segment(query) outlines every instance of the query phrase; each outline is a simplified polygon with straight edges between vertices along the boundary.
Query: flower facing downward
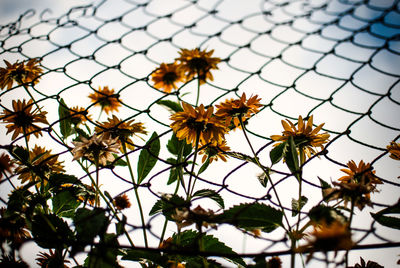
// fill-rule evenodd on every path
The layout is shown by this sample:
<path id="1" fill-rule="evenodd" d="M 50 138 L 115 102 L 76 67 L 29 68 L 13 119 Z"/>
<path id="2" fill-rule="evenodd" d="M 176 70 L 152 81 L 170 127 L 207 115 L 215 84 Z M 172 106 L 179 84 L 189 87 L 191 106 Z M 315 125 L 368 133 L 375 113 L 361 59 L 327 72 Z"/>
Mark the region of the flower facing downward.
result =
<path id="1" fill-rule="evenodd" d="M 284 121 L 283 119 L 281 122 L 284 129 L 281 135 L 272 135 L 270 138 L 275 141 L 279 141 L 284 142 L 288 140 L 291 135 L 294 138 L 295 146 L 304 148 L 301 151 L 305 160 L 305 154 L 309 157 L 316 154 L 315 147 L 319 147 L 322 151 L 324 148 L 324 144 L 328 142 L 330 135 L 327 133 L 318 133 L 323 127 L 324 123 L 320 124 L 314 129 L 312 129 L 313 123 L 313 115 L 311 115 L 306 123 L 300 115 L 299 115 L 297 128 L 293 123 L 288 120 Z M 276 146 L 280 144 L 280 143 L 273 145 Z"/>
<path id="2" fill-rule="evenodd" d="M 400 160 L 400 143 L 395 143 L 397 142 L 393 141 L 387 147 L 387 149 L 390 154 L 390 158 L 397 160 Z"/>
<path id="3" fill-rule="evenodd" d="M 114 90 L 113 89 L 109 89 L 108 86 L 104 86 L 103 88 L 99 87 L 99 90 L 94 92 L 94 93 L 89 94 L 89 97 L 95 105 L 97 105 L 101 106 L 101 109 L 107 114 L 110 112 L 117 111 L 118 113 L 118 109 L 121 105 L 120 101 L 118 99 L 118 95 L 114 94 Z"/>
<path id="4" fill-rule="evenodd" d="M 0 67 L 0 88 L 3 89 L 7 86 L 7 90 L 11 88 L 14 82 L 18 83 L 19 85 L 33 82 L 35 85 L 38 81 L 37 77 L 38 78 L 43 71 L 38 65 L 41 60 L 33 58 L 26 62 L 24 61 L 20 63 L 18 61 L 12 64 L 5 60 L 6 68 Z"/>
<path id="5" fill-rule="evenodd" d="M 86 108 L 82 107 L 74 106 L 76 107 L 72 107 L 69 112 L 71 117 L 70 118 L 71 122 L 76 126 L 87 121 L 88 119 L 91 120 L 92 120 L 91 116 L 87 114 Z"/>
<path id="6" fill-rule="evenodd" d="M 134 149 L 133 142 L 130 138 L 131 136 L 141 134 L 147 134 L 145 128 L 141 122 L 133 123 L 134 119 L 127 121 L 123 121 L 114 115 L 113 114 L 112 118 L 108 118 L 108 122 L 99 123 L 99 126 L 96 126 L 95 131 L 97 133 L 103 133 L 106 139 L 117 139 L 120 146 L 120 150 L 124 153 L 123 144 L 124 144 L 130 149 Z"/>
<path id="7" fill-rule="evenodd" d="M 213 76 L 210 71 L 213 69 L 218 69 L 217 64 L 222 60 L 219 58 L 211 57 L 214 51 L 215 50 L 206 51 L 202 51 L 197 48 L 190 50 L 186 49 L 182 49 L 179 53 L 180 57 L 176 59 L 182 63 L 182 68 L 186 75 L 187 80 L 189 80 L 196 76 L 199 80 L 202 85 L 208 80 L 213 81 Z"/>
<path id="8" fill-rule="evenodd" d="M 47 150 L 44 148 L 36 145 L 29 153 L 29 158 L 28 163 L 24 163 L 20 161 L 16 161 L 17 167 L 15 170 L 15 174 L 19 175 L 18 179 L 20 179 L 22 184 L 26 182 L 26 181 L 37 182 L 39 186 L 42 180 L 45 185 L 52 174 L 57 173 L 64 172 L 62 162 L 58 161 L 58 155 L 51 154 L 51 150 Z"/>
<path id="9" fill-rule="evenodd" d="M 105 166 L 107 165 L 107 162 L 112 162 L 115 158 L 113 153 L 118 153 L 119 145 L 116 137 L 115 139 L 107 138 L 102 134 L 98 135 L 94 135 L 89 139 L 81 137 L 82 142 L 71 142 L 76 146 L 72 151 L 73 156 L 74 154 L 73 160 L 76 160 L 85 157 L 94 162 L 98 161 L 98 164 Z"/>
<path id="10" fill-rule="evenodd" d="M 172 89 L 177 89 L 176 83 L 183 82 L 185 81 L 185 76 L 183 70 L 180 65 L 176 62 L 170 64 L 163 63 L 153 72 L 152 76 L 152 80 L 154 83 L 154 87 L 158 89 L 163 89 L 165 93 L 170 93 Z"/>
<path id="11" fill-rule="evenodd" d="M 211 164 L 213 160 L 217 160 L 220 159 L 225 162 L 227 161 L 226 156 L 225 158 L 224 152 L 226 152 L 230 151 L 230 147 L 226 145 L 226 140 L 221 141 L 223 142 L 216 143 L 212 143 L 205 146 L 205 148 L 202 144 L 203 149 L 201 150 L 200 150 L 199 154 L 204 154 L 202 158 L 202 162 L 205 162 L 208 157 Z"/>
<path id="12" fill-rule="evenodd" d="M 239 117 L 242 121 L 243 122 L 249 118 L 254 114 L 259 112 L 259 108 L 263 106 L 260 103 L 261 98 L 258 98 L 258 95 L 252 96 L 247 100 L 244 92 L 240 99 L 230 99 L 215 106 L 217 107 L 216 116 L 223 118 L 232 126 L 229 127 L 233 129 L 237 127 L 241 128 L 240 127 L 240 122 Z"/>
<path id="13" fill-rule="evenodd" d="M 21 101 L 19 100 L 17 101 L 13 100 L 12 104 L 14 112 L 7 109 L 3 110 L 3 114 L 0 118 L 5 123 L 9 123 L 5 126 L 8 130 L 7 133 L 14 132 L 12 136 L 12 140 L 16 139 L 20 134 L 26 135 L 27 140 L 29 141 L 30 133 L 38 137 L 41 135 L 41 128 L 34 123 L 39 123 L 48 124 L 46 117 L 47 112 L 41 111 L 37 109 L 32 110 L 33 105 L 33 101 L 29 100 L 27 104 L 25 100 Z"/>
<path id="14" fill-rule="evenodd" d="M 3 152 L 0 156 L 0 182 L 2 178 L 2 177 L 8 173 L 12 173 L 12 170 L 14 166 L 14 163 L 13 163 L 8 155 L 4 153 Z"/>
<path id="15" fill-rule="evenodd" d="M 172 115 L 170 118 L 173 122 L 170 126 L 176 134 L 178 139 L 186 139 L 187 143 L 196 146 L 196 138 L 198 134 L 198 137 L 200 144 L 215 143 L 221 143 L 224 138 L 224 134 L 228 132 L 224 122 L 220 119 L 213 115 L 213 107 L 209 107 L 205 111 L 204 105 L 194 108 L 189 104 L 182 102 L 183 110 L 182 112 L 178 112 Z"/>

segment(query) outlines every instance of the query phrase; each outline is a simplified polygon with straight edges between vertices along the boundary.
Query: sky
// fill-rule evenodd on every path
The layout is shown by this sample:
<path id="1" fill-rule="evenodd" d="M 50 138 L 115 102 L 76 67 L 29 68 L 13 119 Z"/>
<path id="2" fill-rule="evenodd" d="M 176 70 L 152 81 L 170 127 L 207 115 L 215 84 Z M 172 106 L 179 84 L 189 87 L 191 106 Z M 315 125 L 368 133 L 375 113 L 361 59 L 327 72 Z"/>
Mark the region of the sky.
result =
<path id="1" fill-rule="evenodd" d="M 251 16 L 261 10 L 267 11 L 274 5 L 255 0 L 243 2 L 236 0 L 227 0 L 218 5 L 218 21 L 212 16 L 202 18 L 216 1 L 210 0 L 199 1 L 200 8 L 193 8 L 191 4 L 181 10 L 187 1 L 152 1 L 145 13 L 141 7 L 124 16 L 123 23 L 111 22 L 98 29 L 96 36 L 88 35 L 88 29 L 96 29 L 103 21 L 121 16 L 130 6 L 125 1 L 107 2 L 96 12 L 97 20 L 82 16 L 78 12 L 73 15 L 83 28 L 70 28 L 54 29 L 50 26 L 35 27 L 32 34 L 44 34 L 53 29 L 50 38 L 53 44 L 40 40 L 28 42 L 23 47 L 23 52 L 30 57 L 40 56 L 55 50 L 44 58 L 42 64 L 51 70 L 66 66 L 66 71 L 69 76 L 79 81 L 91 79 L 94 88 L 107 84 L 120 91 L 122 98 L 129 106 L 144 110 L 157 98 L 163 97 L 162 93 L 152 89 L 142 81 L 132 84 L 132 77 L 140 79 L 147 76 L 162 62 L 170 62 L 178 56 L 178 47 L 191 48 L 199 44 L 206 49 L 214 49 L 214 56 L 230 60 L 219 65 L 219 70 L 214 72 L 214 81 L 202 88 L 201 102 L 206 104 L 215 100 L 222 101 L 220 88 L 227 89 L 237 87 L 248 95 L 257 94 L 262 98 L 262 103 L 271 105 L 252 119 L 248 126 L 250 131 L 267 136 L 282 132 L 281 120 L 286 116 L 294 119 L 313 110 L 315 124 L 325 123 L 324 129 L 333 133 L 343 131 L 353 123 L 350 138 L 342 137 L 329 148 L 329 156 L 334 160 L 344 162 L 351 159 L 370 161 L 383 151 L 361 145 L 365 143 L 383 148 L 398 135 L 400 127 L 398 120 L 399 106 L 386 97 L 382 97 L 399 78 L 399 55 L 382 48 L 379 39 L 360 31 L 350 40 L 351 33 L 363 27 L 363 23 L 355 20 L 350 16 L 339 17 L 342 28 L 331 26 L 321 29 L 320 33 L 312 34 L 320 25 L 299 19 L 291 28 L 283 23 L 299 10 L 295 3 L 286 9 L 277 9 L 265 20 L 263 15 Z M 13 0 L 0 0 L 0 10 L 1 20 L 7 23 L 29 8 L 36 8 L 38 16 L 45 8 L 52 8 L 53 14 L 46 13 L 45 17 L 58 17 L 72 6 L 89 4 L 89 1 Z M 93 91 L 83 83 L 69 88 L 74 82 L 58 72 L 48 72 L 37 86 L 39 91 L 50 95 L 67 88 L 61 95 L 70 106 L 76 105 L 89 106 L 86 96 Z M 256 196 L 262 196 L 265 192 L 256 179 L 258 171 L 254 166 L 246 165 L 227 179 L 233 190 Z M 306 166 L 305 174 L 313 182 L 317 181 L 316 173 L 328 181 L 337 179 L 341 174 L 339 166 L 330 164 L 326 159 L 315 159 Z M 149 117 L 168 123 L 169 114 L 162 108 L 153 105 L 149 116 L 142 115 L 136 118 L 145 122 L 147 128 L 161 132 L 167 130 Z M 222 228 L 224 242 L 240 252 L 243 247 L 250 251 L 262 248 L 263 244 L 249 239 L 244 247 L 240 236 L 231 235 L 232 230 Z M 398 166 L 386 156 L 375 163 L 379 176 L 390 179 L 398 177 Z M 212 167 L 205 173 L 205 177 L 219 180 L 239 162 L 232 160 Z M 228 143 L 233 150 L 251 154 L 240 130 L 228 136 Z M 374 201 L 387 204 L 397 201 L 400 191 L 384 185 Z M 396 257 L 396 248 L 375 253 L 376 261 L 386 262 L 389 268 Z M 290 206 L 292 194 L 296 191 L 295 181 L 289 180 L 280 183 L 280 189 L 287 192 L 284 202 Z M 369 228 L 369 208 L 360 214 L 356 227 Z M 370 9 L 359 8 L 357 15 L 367 20 L 380 14 Z M 171 188 L 164 188 L 162 178 L 156 177 L 153 182 L 155 192 L 169 192 Z M 312 19 L 321 23 L 337 19 L 320 12 L 315 12 Z M 377 25 L 371 29 L 377 34 L 389 36 L 394 34 L 390 29 Z M 320 197 L 312 187 L 304 187 L 305 194 L 316 200 Z M 255 135 L 250 137 L 256 148 L 261 148 L 266 142 Z M 3 94 L 1 104 L 7 106 L 16 96 L 12 94 Z M 373 105 L 371 120 L 367 117 L 357 121 L 358 113 L 364 113 Z M 358 253 L 367 258 L 375 251 L 360 251 L 351 256 L 353 261 L 358 261 Z M 400 101 L 399 83 L 390 93 L 393 100 Z M 57 108 L 51 100 L 42 100 L 47 110 L 54 112 Z M 195 83 L 190 83 L 182 88 L 183 93 L 195 92 Z M 116 194 L 124 190 L 125 185 L 116 183 L 110 193 Z M 227 194 L 227 206 L 237 203 L 237 197 Z M 19 39 L 10 39 L 4 45 L 10 47 L 23 41 Z M 391 42 L 388 47 L 399 53 L 399 42 Z M 178 9 L 171 18 L 153 19 Z M 191 30 L 181 30 L 182 25 L 191 25 L 195 20 L 199 20 Z M 10 60 L 18 59 L 15 54 L 7 53 L 0 56 Z M 185 101 L 194 103 L 195 93 L 184 96 Z M 122 72 L 111 69 L 105 70 L 104 66 L 114 66 L 119 64 Z M 95 54 L 96 62 L 78 58 Z M 173 43 L 156 41 L 174 35 Z M 261 159 L 268 161 L 268 147 L 260 155 Z M 382 228 L 382 233 L 389 238 L 394 231 Z M 131 109 L 122 108 L 120 114 L 131 115 Z M 70 50 L 56 48 L 73 42 Z M 2 128 L 0 136 L 3 141 L 9 139 Z M 373 121 L 372 119 L 395 128 L 389 129 Z M 52 122 L 57 121 L 57 113 L 50 116 Z M 239 20 L 248 14 L 241 24 L 231 23 Z M 120 43 L 106 43 L 122 37 Z M 97 116 L 99 111 L 92 107 L 90 111 Z M 208 38 L 219 31 L 223 32 L 219 36 Z M 154 197 L 143 192 L 144 199 Z M 388 17 L 393 21 L 398 17 L 394 14 Z M 149 202 L 145 207 L 148 211 L 153 203 Z M 270 34 L 259 34 L 273 28 Z M 146 29 L 130 30 L 147 25 Z M 21 96 L 26 97 L 23 91 L 16 91 Z M 101 114 L 101 120 L 105 120 L 107 115 Z M 33 259 L 28 249 L 24 252 Z M 259 75 L 249 75 L 259 70 Z M 330 97 L 332 101 L 320 102 Z M 345 83 L 350 76 L 352 83 Z M 34 16 L 28 22 L 35 22 Z M 74 165 L 66 160 L 66 165 Z M 315 4 L 322 1 L 310 1 Z M 386 74 L 376 70 L 385 70 Z M 39 99 L 43 95 L 35 94 Z M 360 140 L 361 144 L 351 140 Z"/>

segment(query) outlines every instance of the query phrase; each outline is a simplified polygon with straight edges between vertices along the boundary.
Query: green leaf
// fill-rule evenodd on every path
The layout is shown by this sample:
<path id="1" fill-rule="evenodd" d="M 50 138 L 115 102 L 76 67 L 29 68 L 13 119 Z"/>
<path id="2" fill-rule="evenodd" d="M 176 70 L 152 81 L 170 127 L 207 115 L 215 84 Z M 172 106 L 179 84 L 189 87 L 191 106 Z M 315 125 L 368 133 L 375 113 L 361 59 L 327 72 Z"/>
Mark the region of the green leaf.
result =
<path id="1" fill-rule="evenodd" d="M 58 193 L 52 198 L 52 202 L 53 212 L 57 215 L 61 217 L 73 217 L 75 213 L 76 208 L 80 205 L 80 202 L 78 201 L 76 196 L 71 193 L 72 192 L 67 189 L 64 190 Z"/>
<path id="2" fill-rule="evenodd" d="M 14 146 L 12 150 L 12 153 L 23 163 L 25 163 L 29 161 L 29 152 L 24 148 L 20 146 Z"/>
<path id="3" fill-rule="evenodd" d="M 237 205 L 225 211 L 215 219 L 219 222 L 224 223 L 228 223 L 238 227 L 250 230 L 255 228 L 259 228 L 265 232 L 270 232 L 274 230 L 278 227 L 282 225 L 282 219 L 283 215 L 281 211 L 264 204 L 256 203 L 246 203 Z"/>
<path id="4" fill-rule="evenodd" d="M 161 197 L 161 199 L 156 202 L 149 213 L 150 216 L 154 215 L 158 213 L 162 212 L 165 217 L 169 220 L 172 220 L 171 216 L 175 211 L 176 208 L 190 207 L 190 202 L 187 201 L 181 197 L 177 195 L 166 195 Z"/>
<path id="5" fill-rule="evenodd" d="M 303 206 L 307 203 L 308 199 L 306 196 L 301 196 L 299 200 L 292 198 L 292 215 L 293 217 L 297 215 L 301 210 Z"/>
<path id="6" fill-rule="evenodd" d="M 157 200 L 157 201 L 153 206 L 149 213 L 149 216 L 155 215 L 156 214 L 162 212 L 163 205 L 163 201 L 161 200 Z"/>
<path id="7" fill-rule="evenodd" d="M 295 175 L 298 180 L 300 180 L 299 167 L 299 161 L 297 151 L 297 149 L 295 145 L 294 140 L 292 136 L 290 136 L 288 140 L 287 152 L 284 154 L 286 164 L 293 175 Z"/>
<path id="8" fill-rule="evenodd" d="M 287 147 L 288 143 L 286 142 L 282 142 L 282 143 L 273 148 L 270 152 L 270 157 L 272 165 L 273 165 L 277 163 L 283 158 L 287 150 Z"/>
<path id="9" fill-rule="evenodd" d="M 60 129 L 61 133 L 64 138 L 68 137 L 72 132 L 72 128 L 71 127 L 72 123 L 70 113 L 70 111 L 67 106 L 63 99 L 61 98 L 59 101 L 59 109 L 58 109 L 60 124 Z"/>
<path id="10" fill-rule="evenodd" d="M 177 138 L 175 133 L 173 133 L 170 139 L 167 144 L 167 148 L 170 153 L 174 155 L 179 156 L 180 153 L 183 149 L 182 156 L 184 157 L 188 155 L 192 152 L 192 148 L 191 144 L 187 144 L 185 140 L 186 139 L 180 140 Z"/>
<path id="11" fill-rule="evenodd" d="M 164 106 L 168 108 L 171 112 L 179 112 L 183 111 L 183 110 L 180 104 L 176 102 L 168 100 L 160 100 L 156 103 L 162 106 Z"/>
<path id="12" fill-rule="evenodd" d="M 141 261 L 145 260 L 149 260 L 156 264 L 161 265 L 166 265 L 168 260 L 168 256 L 162 256 L 161 253 L 157 252 L 153 252 L 139 249 L 129 249 L 131 250 L 127 250 L 126 254 L 122 257 L 122 260 Z"/>
<path id="13" fill-rule="evenodd" d="M 203 190 L 199 190 L 194 193 L 193 196 L 194 197 L 196 196 L 207 197 L 213 200 L 222 208 L 224 208 L 224 201 L 220 195 L 215 191 L 210 189 L 201 189 Z"/>
<path id="14" fill-rule="evenodd" d="M 371 213 L 371 216 L 380 224 L 390 228 L 396 229 L 400 229 L 400 218 L 395 217 L 391 216 L 385 216 L 383 215 L 390 214 L 400 214 L 400 201 L 394 205 L 386 208 L 376 213 Z"/>
<path id="15" fill-rule="evenodd" d="M 158 159 L 157 157 L 158 157 L 160 150 L 160 141 L 156 132 L 153 132 L 152 136 L 141 151 L 138 162 L 138 179 L 137 183 L 140 184 L 149 173 L 155 165 Z"/>
<path id="16" fill-rule="evenodd" d="M 179 177 L 179 172 L 177 167 L 171 167 L 168 180 L 167 185 L 169 185 L 175 182 Z M 174 165 L 176 164 L 177 160 L 173 158 L 168 158 L 166 161 L 171 164 Z"/>
<path id="17" fill-rule="evenodd" d="M 113 163 L 112 161 L 113 165 L 118 166 L 126 166 L 128 165 L 126 161 L 125 161 L 120 157 L 116 154 L 113 154 L 114 158 L 115 159 L 116 159 Z"/>
<path id="18" fill-rule="evenodd" d="M 97 267 L 106 268 L 113 268 L 120 267 L 117 260 L 117 255 L 119 255 L 119 251 L 118 249 L 119 245 L 116 234 L 107 234 L 106 232 L 98 244 L 89 252 L 87 260 L 85 260 L 85 263 L 88 268 L 99 268 Z"/>
<path id="19" fill-rule="evenodd" d="M 73 241 L 73 234 L 68 225 L 68 224 L 56 215 L 54 214 L 46 214 L 38 213 L 33 217 L 32 222 L 32 234 L 35 241 L 40 247 L 45 248 L 57 248 L 67 246 Z"/>
<path id="20" fill-rule="evenodd" d="M 223 254 L 236 254 L 231 248 L 227 246 L 216 238 L 211 235 L 202 236 L 204 251 L 215 252 Z M 230 260 L 236 264 L 239 264 L 244 266 L 246 265 L 242 258 L 241 259 L 238 255 L 237 257 L 231 256 L 233 257 L 228 257 L 226 258 Z"/>
<path id="21" fill-rule="evenodd" d="M 70 184 L 73 185 L 82 185 L 81 181 L 75 176 L 61 173 L 52 173 L 48 181 L 49 183 L 49 188 L 56 188 L 62 187 L 62 185 Z"/>
<path id="22" fill-rule="evenodd" d="M 320 182 L 321 188 L 324 189 L 328 189 L 333 187 L 330 185 L 330 184 L 319 177 L 318 178 Z"/>
<path id="23" fill-rule="evenodd" d="M 261 184 L 264 188 L 266 187 L 269 179 L 269 175 L 268 177 L 264 172 L 259 175 L 257 175 L 257 178 Z"/>
<path id="24" fill-rule="evenodd" d="M 198 172 L 198 176 L 199 175 L 205 171 L 208 167 L 210 163 L 210 158 L 206 158 L 208 159 L 203 163 Z"/>

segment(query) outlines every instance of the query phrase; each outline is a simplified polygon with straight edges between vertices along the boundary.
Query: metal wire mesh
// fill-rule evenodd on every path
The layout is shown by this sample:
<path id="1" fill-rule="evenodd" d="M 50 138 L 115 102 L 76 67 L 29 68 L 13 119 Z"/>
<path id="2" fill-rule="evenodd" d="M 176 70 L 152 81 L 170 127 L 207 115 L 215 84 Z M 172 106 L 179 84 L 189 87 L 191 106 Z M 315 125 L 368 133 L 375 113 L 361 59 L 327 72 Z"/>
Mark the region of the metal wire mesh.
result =
<path id="1" fill-rule="evenodd" d="M 164 99 L 179 99 L 194 104 L 196 82 L 187 83 L 180 88 L 180 94 L 166 94 L 154 88 L 149 76 L 161 62 L 170 62 L 177 57 L 179 49 L 196 47 L 214 49 L 214 55 L 222 59 L 219 70 L 214 72 L 214 79 L 202 87 L 200 102 L 206 105 L 212 105 L 245 92 L 249 95 L 258 94 L 262 99 L 263 109 L 246 125 L 261 161 L 269 162 L 268 153 L 273 146 L 269 135 L 281 133 L 280 119 L 296 120 L 298 115 L 309 116 L 313 113 L 316 124 L 325 123 L 324 130 L 331 134 L 331 140 L 326 147 L 326 153 L 307 162 L 304 167 L 305 193 L 312 201 L 304 209 L 310 208 L 321 199 L 317 176 L 329 180 L 336 180 L 340 175 L 340 171 L 350 159 L 369 161 L 377 171 L 376 175 L 385 183 L 373 198 L 374 209 L 369 208 L 361 212 L 354 228 L 359 248 L 371 248 L 400 246 L 394 231 L 379 226 L 368 213 L 395 204 L 399 196 L 398 165 L 387 157 L 386 145 L 399 138 L 400 82 L 400 41 L 400 7 L 398 1 L 247 1 L 243 3 L 225 0 L 205 1 L 144 1 L 121 0 L 117 1 L 102 1 L 93 5 L 74 8 L 64 15 L 54 19 L 44 11 L 37 20 L 31 11 L 24 14 L 15 22 L 0 27 L 0 56 L 9 61 L 38 57 L 45 71 L 37 85 L 33 86 L 36 101 L 47 110 L 57 109 L 61 97 L 70 105 L 86 106 L 89 114 L 96 114 L 97 109 L 86 96 L 105 84 L 115 89 L 122 104 L 119 114 L 126 120 L 134 119 L 143 122 L 149 131 L 155 130 L 159 133 L 162 144 L 166 144 L 170 121 L 168 113 L 155 102 Z M 266 202 L 277 205 L 273 193 L 258 184 L 256 167 L 249 163 L 230 158 L 227 164 L 221 163 L 212 166 L 200 177 L 198 186 L 217 190 L 226 200 L 227 206 L 243 202 Z M 235 231 L 223 226 L 219 231 L 213 231 L 245 256 L 264 255 L 285 255 L 290 246 L 282 239 L 283 233 L 274 233 L 261 239 L 246 238 L 248 247 L 242 250 L 242 236 L 230 235 Z M 148 179 L 138 187 L 145 200 L 145 211 L 150 209 L 161 193 L 171 192 L 172 186 L 165 186 L 171 165 L 167 163 L 168 152 L 162 150 L 159 163 Z M 123 169 L 102 170 L 102 186 L 113 195 L 133 192 L 133 186 Z M 297 185 L 283 164 L 276 169 L 277 192 L 284 192 L 283 202 L 288 210 Z M 0 93 L 2 109 L 10 108 L 11 99 L 26 98 L 23 88 L 17 86 Z M 71 157 L 64 145 L 59 144 L 49 128 L 50 137 L 47 141 L 72 169 Z M 233 151 L 249 152 L 249 148 L 242 141 L 241 133 L 237 131 L 227 138 Z M 160 217 L 147 217 L 148 229 L 156 242 L 160 236 Z M 140 237 L 140 221 L 129 218 L 132 233 Z M 59 123 L 57 116 L 49 114 L 50 126 L 57 130 Z M 2 202 L 6 203 L 7 185 L 2 181 Z M 10 139 L 2 131 L 2 145 L 5 149 Z M 132 151 L 129 157 L 136 158 L 139 151 Z M 89 123 L 94 127 L 97 121 L 93 119 Z M 82 180 L 88 179 L 77 171 Z M 267 196 L 271 196 L 270 200 L 262 201 Z"/>

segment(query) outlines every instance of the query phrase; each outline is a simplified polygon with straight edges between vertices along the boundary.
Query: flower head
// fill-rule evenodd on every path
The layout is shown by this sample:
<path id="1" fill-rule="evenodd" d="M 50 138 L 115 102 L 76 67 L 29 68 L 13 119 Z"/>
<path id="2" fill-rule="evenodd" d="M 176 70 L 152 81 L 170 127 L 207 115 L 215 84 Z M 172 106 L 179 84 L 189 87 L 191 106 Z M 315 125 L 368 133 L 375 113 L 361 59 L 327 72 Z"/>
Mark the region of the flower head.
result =
<path id="1" fill-rule="evenodd" d="M 387 149 L 390 154 L 390 158 L 397 160 L 400 160 L 400 143 L 395 143 L 397 142 L 393 141 L 387 147 Z"/>
<path id="2" fill-rule="evenodd" d="M 13 131 L 12 140 L 16 139 L 20 134 L 26 135 L 28 141 L 31 133 L 37 137 L 41 134 L 41 128 L 34 123 L 39 123 L 48 124 L 46 117 L 47 112 L 41 111 L 37 109 L 32 110 L 33 105 L 33 101 L 29 100 L 27 104 L 25 100 L 22 101 L 20 100 L 17 101 L 13 100 L 12 104 L 14 112 L 7 109 L 3 110 L 3 114 L 0 118 L 4 123 L 8 123 L 6 126 L 7 130 L 7 134 Z"/>
<path id="3" fill-rule="evenodd" d="M 133 123 L 134 119 L 127 121 L 123 121 L 114 115 L 113 114 L 112 118 L 108 118 L 107 122 L 100 123 L 95 129 L 96 133 L 102 133 L 106 139 L 112 138 L 113 139 L 117 139 L 118 143 L 119 143 L 121 152 L 125 153 L 123 147 L 125 144 L 128 149 L 134 149 L 133 141 L 129 138 L 134 135 L 138 136 L 138 134 L 142 134 L 146 135 L 147 131 L 141 122 Z"/>
<path id="4" fill-rule="evenodd" d="M 119 195 L 114 198 L 113 202 L 115 206 L 118 210 L 122 210 L 130 207 L 131 205 L 129 199 L 126 194 L 121 194 L 123 195 Z"/>
<path id="5" fill-rule="evenodd" d="M 107 114 L 110 112 L 117 111 L 118 113 L 118 109 L 121 105 L 117 94 L 114 94 L 114 89 L 109 89 L 108 86 L 104 86 L 103 88 L 99 87 L 99 90 L 94 92 L 94 93 L 89 94 L 89 97 L 95 105 L 97 105 L 101 106 L 101 109 Z"/>
<path id="6" fill-rule="evenodd" d="M 227 133 L 227 128 L 224 122 L 213 114 L 213 107 L 209 107 L 205 111 L 204 105 L 194 108 L 189 104 L 182 102 L 183 110 L 182 112 L 178 112 L 172 115 L 170 118 L 173 122 L 170 126 L 176 134 L 178 139 L 185 139 L 188 144 L 192 143 L 194 147 L 196 144 L 196 138 L 199 134 L 198 140 L 199 139 L 200 144 L 215 143 L 221 143 L 224 137 L 224 134 Z"/>
<path id="7" fill-rule="evenodd" d="M 226 140 L 221 141 L 223 142 L 213 143 L 209 144 L 205 146 L 201 144 L 202 150 L 200 150 L 199 154 L 204 154 L 202 158 L 202 162 L 205 162 L 209 157 L 210 164 L 213 160 L 217 160 L 220 159 L 225 162 L 227 161 L 224 152 L 226 152 L 230 151 L 230 147 L 226 145 Z"/>
<path id="8" fill-rule="evenodd" d="M 85 157 L 94 162 L 98 161 L 99 164 L 106 166 L 108 162 L 112 162 L 115 158 L 113 153 L 118 153 L 119 143 L 118 145 L 117 139 L 107 138 L 102 134 L 98 135 L 93 135 L 89 140 L 81 136 L 81 142 L 76 141 L 72 143 L 76 146 L 72 151 L 73 156 L 74 154 L 73 160 L 76 160 Z"/>
<path id="9" fill-rule="evenodd" d="M 222 60 L 219 58 L 211 57 L 214 51 L 214 50 L 207 51 L 203 51 L 197 48 L 190 50 L 186 49 L 182 49 L 179 53 L 181 57 L 175 58 L 182 63 L 182 68 L 185 73 L 188 80 L 189 80 L 196 76 L 200 81 L 201 84 L 204 84 L 208 80 L 213 81 L 213 76 L 210 71 L 213 69 L 218 69 L 217 64 Z"/>
<path id="10" fill-rule="evenodd" d="M 7 86 L 7 90 L 11 88 L 14 82 L 20 85 L 27 83 L 32 83 L 36 84 L 38 82 L 38 78 L 43 71 L 38 65 L 41 60 L 35 58 L 27 61 L 19 62 L 18 61 L 12 64 L 5 60 L 6 68 L 0 67 L 0 88 L 3 89 Z"/>
<path id="11" fill-rule="evenodd" d="M 312 128 L 313 124 L 313 115 L 311 115 L 306 123 L 300 115 L 298 121 L 297 127 L 289 120 L 284 121 L 283 119 L 281 122 L 284 129 L 281 135 L 272 135 L 270 138 L 275 141 L 285 142 L 292 136 L 297 147 L 304 148 L 300 151 L 303 154 L 304 160 L 306 155 L 309 157 L 312 155 L 316 154 L 315 147 L 319 147 L 322 151 L 324 148 L 324 144 L 328 142 L 330 135 L 327 133 L 318 133 L 323 127 L 324 123 L 320 124 L 314 129 Z M 274 145 L 275 147 L 281 143 L 278 143 Z"/>
<path id="12" fill-rule="evenodd" d="M 259 108 L 263 106 L 260 103 L 261 98 L 258 98 L 258 95 L 252 96 L 247 100 L 244 92 L 240 99 L 227 99 L 226 101 L 216 105 L 217 109 L 216 116 L 223 118 L 230 124 L 232 129 L 238 127 L 240 128 L 240 117 L 243 122 L 249 118 L 254 114 L 259 112 Z"/>
<path id="13" fill-rule="evenodd" d="M 12 170 L 14 166 L 14 162 L 12 162 L 10 158 L 7 154 L 3 153 L 0 156 L 0 180 L 2 179 L 3 175 L 5 175 L 7 173 L 12 173 Z"/>
<path id="14" fill-rule="evenodd" d="M 9 215 L 5 215 L 6 209 L 4 208 L 0 208 L 0 244 L 2 244 L 6 241 L 10 242 L 15 245 L 20 245 L 27 240 L 31 238 L 31 236 L 27 229 L 26 220 L 17 214 Z"/>
<path id="15" fill-rule="evenodd" d="M 82 107 L 74 106 L 76 107 L 72 107 L 69 112 L 71 117 L 70 118 L 71 122 L 76 126 L 87 121 L 88 119 L 91 120 L 92 120 L 91 116 L 89 115 L 88 114 L 86 108 Z"/>
<path id="16" fill-rule="evenodd" d="M 277 256 L 273 256 L 275 257 L 272 257 L 268 260 L 267 265 L 266 267 L 269 268 L 282 268 L 282 263 L 281 259 Z"/>
<path id="17" fill-rule="evenodd" d="M 165 93 L 170 93 L 172 89 L 177 89 L 176 83 L 183 82 L 185 81 L 185 78 L 184 71 L 181 66 L 181 65 L 176 62 L 169 64 L 163 63 L 153 72 L 152 76 L 152 80 L 154 83 L 154 87 L 158 89 L 163 89 Z"/>
<path id="18" fill-rule="evenodd" d="M 41 252 L 38 254 L 38 258 L 36 258 L 37 264 L 42 268 L 60 267 L 68 268 L 68 266 L 64 264 L 66 263 L 70 263 L 70 261 L 69 260 L 65 260 L 62 253 L 58 250 L 54 251 L 51 249 L 49 249 L 49 253 Z"/>
<path id="19" fill-rule="evenodd" d="M 46 185 L 49 178 L 51 174 L 55 173 L 59 173 L 64 171 L 63 167 L 62 162 L 58 161 L 58 155 L 51 154 L 51 150 L 47 150 L 44 148 L 36 145 L 29 153 L 29 157 L 28 164 L 20 161 L 16 161 L 17 167 L 15 170 L 15 174 L 19 175 L 18 179 L 20 179 L 22 184 L 27 181 L 36 182 L 40 185 L 41 181 Z"/>

